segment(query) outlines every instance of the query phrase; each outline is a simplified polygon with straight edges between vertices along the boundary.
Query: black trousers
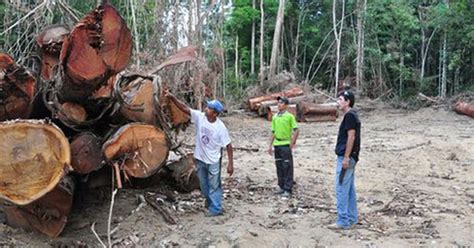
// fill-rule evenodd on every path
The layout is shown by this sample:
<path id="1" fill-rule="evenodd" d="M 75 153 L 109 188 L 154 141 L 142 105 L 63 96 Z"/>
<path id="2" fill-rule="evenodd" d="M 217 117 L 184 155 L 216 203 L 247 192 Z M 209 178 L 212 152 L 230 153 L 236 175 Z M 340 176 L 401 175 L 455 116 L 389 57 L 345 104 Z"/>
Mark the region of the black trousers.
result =
<path id="1" fill-rule="evenodd" d="M 274 153 L 276 165 L 278 181 L 278 184 L 281 189 L 291 192 L 293 185 L 293 170 L 294 172 L 293 163 L 293 159 L 292 152 L 289 145 L 283 146 L 274 146 Z"/>

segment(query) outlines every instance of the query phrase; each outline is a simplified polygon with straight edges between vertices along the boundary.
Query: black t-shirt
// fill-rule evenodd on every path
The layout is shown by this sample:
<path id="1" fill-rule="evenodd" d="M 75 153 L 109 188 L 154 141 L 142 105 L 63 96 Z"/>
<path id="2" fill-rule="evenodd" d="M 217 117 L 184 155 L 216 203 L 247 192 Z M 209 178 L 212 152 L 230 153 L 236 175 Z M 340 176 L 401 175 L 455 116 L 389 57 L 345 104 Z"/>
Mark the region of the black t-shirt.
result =
<path id="1" fill-rule="evenodd" d="M 345 114 L 340 126 L 339 129 L 335 151 L 336 154 L 340 156 L 344 156 L 348 137 L 348 130 L 353 129 L 356 131 L 355 136 L 355 140 L 351 155 L 357 162 L 359 160 L 360 142 L 360 133 L 361 123 L 355 110 L 351 109 Z"/>

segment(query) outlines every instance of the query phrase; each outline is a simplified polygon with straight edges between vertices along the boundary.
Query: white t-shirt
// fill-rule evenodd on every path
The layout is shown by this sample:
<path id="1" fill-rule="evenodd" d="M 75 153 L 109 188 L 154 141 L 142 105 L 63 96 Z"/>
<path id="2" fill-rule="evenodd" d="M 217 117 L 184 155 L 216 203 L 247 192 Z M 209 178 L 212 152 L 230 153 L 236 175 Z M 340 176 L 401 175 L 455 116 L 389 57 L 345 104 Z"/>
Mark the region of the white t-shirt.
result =
<path id="1" fill-rule="evenodd" d="M 196 144 L 194 154 L 195 158 L 204 162 L 208 164 L 215 164 L 219 162 L 221 155 L 221 148 L 225 147 L 232 142 L 227 129 L 223 122 L 217 117 L 216 122 L 210 123 L 204 113 L 197 110 L 191 109 L 191 122 L 195 124 L 196 130 L 196 138 L 195 136 Z"/>

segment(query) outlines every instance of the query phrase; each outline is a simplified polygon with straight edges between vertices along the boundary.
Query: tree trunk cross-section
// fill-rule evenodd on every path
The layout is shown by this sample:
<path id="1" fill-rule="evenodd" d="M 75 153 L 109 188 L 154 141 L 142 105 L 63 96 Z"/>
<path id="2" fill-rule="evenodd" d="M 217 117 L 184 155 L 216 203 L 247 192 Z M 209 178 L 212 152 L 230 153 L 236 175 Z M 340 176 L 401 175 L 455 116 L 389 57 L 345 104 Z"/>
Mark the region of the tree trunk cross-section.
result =
<path id="1" fill-rule="evenodd" d="M 20 205 L 28 204 L 43 196 L 54 188 L 69 169 L 70 167 L 70 146 L 67 139 L 58 127 L 53 125 L 38 121 L 17 121 L 13 122 L 6 122 L 0 123 L 0 158 L 0 198 L 7 200 L 15 204 Z"/>
<path id="2" fill-rule="evenodd" d="M 103 152 L 108 161 L 121 160 L 126 174 L 138 178 L 145 178 L 150 176 L 157 172 L 165 163 L 168 156 L 169 148 L 168 141 L 165 132 L 155 126 L 136 123 L 132 123 L 121 127 L 103 146 Z"/>
<path id="3" fill-rule="evenodd" d="M 80 100 L 90 95 L 102 85 L 111 76 L 125 69 L 130 60 L 132 51 L 132 37 L 130 31 L 127 27 L 125 22 L 117 11 L 110 4 L 103 4 L 83 18 L 73 29 L 63 44 L 60 57 L 65 75 L 63 85 L 61 92 L 62 97 L 66 100 Z"/>

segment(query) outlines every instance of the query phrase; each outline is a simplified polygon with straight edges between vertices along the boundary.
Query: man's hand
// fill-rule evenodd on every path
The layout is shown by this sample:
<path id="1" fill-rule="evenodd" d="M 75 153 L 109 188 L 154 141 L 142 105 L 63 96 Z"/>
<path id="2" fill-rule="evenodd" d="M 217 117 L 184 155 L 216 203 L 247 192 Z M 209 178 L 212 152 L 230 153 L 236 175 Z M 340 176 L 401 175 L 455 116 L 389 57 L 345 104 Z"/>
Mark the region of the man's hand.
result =
<path id="1" fill-rule="evenodd" d="M 347 169 L 349 166 L 349 161 L 350 159 L 346 157 L 345 156 L 342 162 L 342 168 Z"/>
<path id="2" fill-rule="evenodd" d="M 296 144 L 294 143 L 293 143 L 290 145 L 290 149 L 293 150 L 296 148 Z"/>
<path id="3" fill-rule="evenodd" d="M 273 154 L 272 146 L 270 146 L 267 151 L 270 156 L 274 155 Z"/>
<path id="4" fill-rule="evenodd" d="M 230 175 L 228 176 L 232 176 L 234 171 L 233 162 L 234 161 L 229 161 L 227 167 L 227 173 Z"/>

